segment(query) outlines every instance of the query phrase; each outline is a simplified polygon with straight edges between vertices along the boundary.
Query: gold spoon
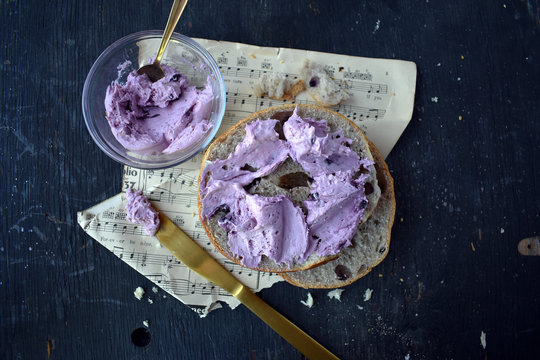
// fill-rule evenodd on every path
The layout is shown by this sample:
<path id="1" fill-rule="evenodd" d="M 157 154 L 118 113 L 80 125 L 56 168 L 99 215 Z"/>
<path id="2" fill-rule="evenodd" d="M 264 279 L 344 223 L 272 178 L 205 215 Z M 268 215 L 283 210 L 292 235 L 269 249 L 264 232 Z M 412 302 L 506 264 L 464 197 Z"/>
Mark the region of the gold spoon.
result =
<path id="1" fill-rule="evenodd" d="M 175 28 L 188 0 L 174 0 L 174 1 L 162 39 L 158 52 L 155 59 L 153 63 L 148 65 L 143 66 L 136 72 L 140 75 L 146 74 L 153 83 L 164 77 L 165 75 L 160 65 L 161 59 L 167 46 L 174 29 Z"/>

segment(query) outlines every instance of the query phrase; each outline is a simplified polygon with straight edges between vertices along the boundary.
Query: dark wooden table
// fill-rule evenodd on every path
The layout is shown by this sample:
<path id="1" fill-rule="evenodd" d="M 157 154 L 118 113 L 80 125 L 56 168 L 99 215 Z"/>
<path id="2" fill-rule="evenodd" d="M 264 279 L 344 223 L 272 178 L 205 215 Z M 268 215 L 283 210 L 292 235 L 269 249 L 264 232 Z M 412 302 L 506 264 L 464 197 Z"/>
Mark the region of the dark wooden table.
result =
<path id="1" fill-rule="evenodd" d="M 417 91 L 413 119 L 387 160 L 396 182 L 398 206 L 389 255 L 372 273 L 345 289 L 341 302 L 327 298 L 327 291 L 312 291 L 315 305 L 311 310 L 300 303 L 308 291 L 282 283 L 261 292 L 260 296 L 343 359 L 531 359 L 540 357 L 540 257 L 519 255 L 517 245 L 521 239 L 540 235 L 540 9 L 537 1 L 342 1 L 194 1 L 190 1 L 176 31 L 188 36 L 372 57 L 412 60 L 418 65 Z M 94 60 L 110 43 L 127 34 L 146 29 L 162 29 L 172 1 L 4 1 L 0 4 L 1 24 L 1 134 L 0 354 L 1 359 L 47 359 L 74 359 L 300 359 L 301 355 L 245 308 L 217 310 L 203 319 L 161 290 L 153 304 L 135 299 L 132 292 L 139 285 L 149 290 L 152 284 L 86 235 L 76 223 L 76 212 L 116 194 L 121 188 L 122 166 L 103 155 L 88 135 L 81 112 L 81 95 L 84 79 Z M 136 347 L 129 336 L 148 318 L 151 341 L 146 347 Z M 362 297 L 366 288 L 374 289 L 372 299 L 364 303 Z M 480 332 L 486 332 L 487 348 L 480 346 Z"/>

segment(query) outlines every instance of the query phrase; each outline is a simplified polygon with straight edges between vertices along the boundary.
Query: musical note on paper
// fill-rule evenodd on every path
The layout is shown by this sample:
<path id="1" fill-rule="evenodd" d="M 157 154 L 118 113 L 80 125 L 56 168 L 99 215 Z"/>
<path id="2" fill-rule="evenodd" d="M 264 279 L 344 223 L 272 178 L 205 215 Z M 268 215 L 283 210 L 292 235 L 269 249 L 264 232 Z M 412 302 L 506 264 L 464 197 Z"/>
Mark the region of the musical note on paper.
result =
<path id="1" fill-rule="evenodd" d="M 388 154 L 411 118 L 415 90 L 416 68 L 413 63 L 395 60 L 373 59 L 289 49 L 261 47 L 201 39 L 196 40 L 217 59 L 226 87 L 226 109 L 217 136 L 251 114 L 265 108 L 287 104 L 314 104 L 307 92 L 300 93 L 294 101 L 275 100 L 253 95 L 253 88 L 260 77 L 266 73 L 278 73 L 294 81 L 299 79 L 304 58 L 322 64 L 340 86 L 346 89 L 351 95 L 350 99 L 332 109 L 342 114 L 360 126 L 377 146 L 384 157 Z M 236 299 L 191 271 L 161 246 L 156 238 L 147 235 L 142 227 L 128 223 L 121 203 L 113 199 L 79 214 L 78 221 L 87 232 L 120 259 L 128 264 L 166 291 L 187 304 L 205 306 L 216 300 L 225 301 L 233 308 L 239 304 Z M 249 270 L 227 259 L 212 245 L 199 219 L 197 207 L 197 183 L 204 149 L 200 154 L 175 167 L 157 170 L 143 170 L 125 166 L 123 175 L 122 190 L 133 188 L 142 190 L 154 205 L 166 214 L 194 240 L 247 286 L 258 291 L 282 280 L 280 275 Z M 177 69 L 189 76 L 195 75 L 189 64 L 183 64 Z M 195 77 L 189 80 L 202 83 L 207 80 Z M 149 41 L 148 46 L 159 47 L 159 39 L 153 44 Z"/>
<path id="2" fill-rule="evenodd" d="M 145 236 L 145 233 L 141 227 L 128 222 L 120 222 L 107 221 L 103 222 L 95 222 L 91 223 L 88 229 L 105 233 L 119 233 L 124 235 L 128 234 L 140 236 Z"/>

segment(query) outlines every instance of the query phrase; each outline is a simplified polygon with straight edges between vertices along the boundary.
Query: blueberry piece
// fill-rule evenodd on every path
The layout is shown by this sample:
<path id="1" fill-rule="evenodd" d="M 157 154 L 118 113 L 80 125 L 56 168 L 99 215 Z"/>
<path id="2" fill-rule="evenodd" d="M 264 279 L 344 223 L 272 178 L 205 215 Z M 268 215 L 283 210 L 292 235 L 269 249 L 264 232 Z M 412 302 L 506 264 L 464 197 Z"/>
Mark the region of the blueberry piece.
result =
<path id="1" fill-rule="evenodd" d="M 335 267 L 334 271 L 336 275 L 337 279 L 343 281 L 349 279 L 352 275 L 351 270 L 347 267 L 343 265 L 340 264 Z"/>
<path id="2" fill-rule="evenodd" d="M 255 172 L 259 169 L 254 167 L 253 167 L 250 165 L 246 163 L 245 165 L 240 168 L 240 170 L 248 171 L 251 172 Z"/>
<path id="3" fill-rule="evenodd" d="M 209 215 L 209 217 L 211 217 L 215 215 L 219 212 L 223 212 L 226 215 L 230 213 L 230 207 L 226 204 L 221 204 L 213 209 Z M 222 219 L 224 218 L 222 215 Z"/>
<path id="4" fill-rule="evenodd" d="M 229 213 L 230 211 L 230 207 L 226 204 L 222 204 L 218 206 L 216 210 L 219 211 L 224 211 L 225 213 Z"/>
<path id="5" fill-rule="evenodd" d="M 372 184 L 368 182 L 364 186 L 364 190 L 366 195 L 371 195 L 369 194 L 373 193 L 374 189 Z"/>
<path id="6" fill-rule="evenodd" d="M 320 81 L 319 77 L 315 76 L 311 78 L 309 82 L 309 86 L 311 87 L 315 87 L 319 85 Z"/>
<path id="7" fill-rule="evenodd" d="M 176 82 L 180 79 L 180 75 L 178 74 L 174 74 L 170 80 L 171 81 Z"/>
<path id="8" fill-rule="evenodd" d="M 279 120 L 276 124 L 274 129 L 278 135 L 280 140 L 286 140 L 286 139 L 283 132 L 283 124 L 292 116 L 293 112 L 291 111 L 287 111 L 283 112 L 278 112 L 271 116 L 272 119 Z"/>

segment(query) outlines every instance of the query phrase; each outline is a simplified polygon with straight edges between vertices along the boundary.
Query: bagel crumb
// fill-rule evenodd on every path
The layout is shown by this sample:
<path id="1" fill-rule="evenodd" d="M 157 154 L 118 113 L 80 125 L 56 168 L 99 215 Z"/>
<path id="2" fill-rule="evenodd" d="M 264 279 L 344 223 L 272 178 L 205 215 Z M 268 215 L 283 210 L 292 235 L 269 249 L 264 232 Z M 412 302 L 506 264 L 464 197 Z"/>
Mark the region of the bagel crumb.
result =
<path id="1" fill-rule="evenodd" d="M 341 302 L 341 295 L 344 291 L 344 289 L 336 289 L 329 292 L 328 292 L 327 296 L 331 299 L 335 299 Z"/>
<path id="2" fill-rule="evenodd" d="M 363 299 L 364 299 L 364 302 L 369 301 L 371 298 L 373 291 L 373 290 L 369 288 L 368 287 L 365 291 Z"/>
<path id="3" fill-rule="evenodd" d="M 300 302 L 304 305 L 310 308 L 313 306 L 313 298 L 310 292 L 308 292 L 306 301 L 301 300 Z"/>
<path id="4" fill-rule="evenodd" d="M 136 288 L 133 294 L 139 300 L 141 300 L 143 297 L 145 293 L 144 289 L 140 286 Z"/>

